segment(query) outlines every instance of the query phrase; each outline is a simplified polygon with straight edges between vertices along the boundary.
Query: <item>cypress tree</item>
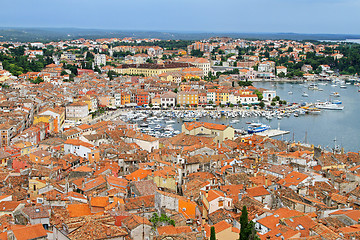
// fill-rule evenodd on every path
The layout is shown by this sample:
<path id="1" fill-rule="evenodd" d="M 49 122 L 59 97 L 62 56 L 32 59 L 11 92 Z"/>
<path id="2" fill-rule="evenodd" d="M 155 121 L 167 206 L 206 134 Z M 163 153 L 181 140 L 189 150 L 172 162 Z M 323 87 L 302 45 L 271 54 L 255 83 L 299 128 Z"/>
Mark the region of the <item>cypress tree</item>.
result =
<path id="1" fill-rule="evenodd" d="M 212 225 L 211 230 L 210 240 L 216 240 L 216 238 L 215 229 Z"/>
<path id="2" fill-rule="evenodd" d="M 243 206 L 242 211 L 242 213 L 240 219 L 240 226 L 241 224 L 240 231 L 240 236 L 239 240 L 248 240 L 248 235 L 247 231 L 248 223 L 248 214 L 246 206 Z"/>

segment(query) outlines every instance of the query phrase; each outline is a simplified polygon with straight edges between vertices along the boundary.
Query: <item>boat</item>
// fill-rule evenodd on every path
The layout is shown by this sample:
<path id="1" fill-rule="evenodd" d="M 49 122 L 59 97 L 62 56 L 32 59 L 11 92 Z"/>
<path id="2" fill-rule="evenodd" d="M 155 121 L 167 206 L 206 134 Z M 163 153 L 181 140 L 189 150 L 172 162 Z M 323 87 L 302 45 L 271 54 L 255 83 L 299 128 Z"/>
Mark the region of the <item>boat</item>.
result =
<path id="1" fill-rule="evenodd" d="M 335 104 L 330 102 L 318 102 L 320 103 L 316 103 L 315 106 L 316 107 L 320 109 L 333 110 L 343 110 L 344 107 L 339 104 Z"/>
<path id="2" fill-rule="evenodd" d="M 342 104 L 342 101 L 338 100 L 333 100 L 332 103 L 335 104 Z"/>
<path id="3" fill-rule="evenodd" d="M 304 97 L 308 97 L 309 95 L 308 94 L 304 92 L 302 95 Z"/>
<path id="4" fill-rule="evenodd" d="M 160 126 L 159 124 L 155 126 L 154 129 L 161 129 L 161 124 Z"/>
<path id="5" fill-rule="evenodd" d="M 251 123 L 248 127 L 248 132 L 249 134 L 261 132 L 265 131 L 271 128 L 270 127 L 270 126 L 260 123 Z"/>
<path id="6" fill-rule="evenodd" d="M 335 97 L 340 97 L 340 94 L 338 92 L 334 92 L 331 94 Z"/>
<path id="7" fill-rule="evenodd" d="M 332 84 L 331 87 L 337 87 L 337 85 L 336 84 Z"/>
<path id="8" fill-rule="evenodd" d="M 235 120 L 230 121 L 230 123 L 239 123 L 241 121 L 237 119 L 233 119 Z"/>
<path id="9" fill-rule="evenodd" d="M 291 91 L 289 91 L 288 94 L 291 95 L 294 93 Z"/>
<path id="10" fill-rule="evenodd" d="M 341 85 L 340 88 L 346 89 L 348 87 L 345 85 Z"/>
<path id="11" fill-rule="evenodd" d="M 294 117 L 299 117 L 299 114 L 298 113 L 294 113 Z"/>
<path id="12" fill-rule="evenodd" d="M 166 120 L 165 123 L 168 124 L 175 123 L 175 120 Z"/>
<path id="13" fill-rule="evenodd" d="M 183 122 L 191 122 L 196 120 L 193 118 L 185 117 L 184 119 L 183 117 Z"/>
<path id="14" fill-rule="evenodd" d="M 320 114 L 321 112 L 321 110 L 315 107 L 310 107 L 306 109 L 307 113 L 310 114 Z"/>
<path id="15" fill-rule="evenodd" d="M 146 128 L 150 125 L 149 124 L 143 123 L 139 125 L 141 128 Z"/>
<path id="16" fill-rule="evenodd" d="M 310 84 L 308 87 L 309 90 L 318 90 L 318 88 L 317 84 L 313 83 L 314 84 Z"/>

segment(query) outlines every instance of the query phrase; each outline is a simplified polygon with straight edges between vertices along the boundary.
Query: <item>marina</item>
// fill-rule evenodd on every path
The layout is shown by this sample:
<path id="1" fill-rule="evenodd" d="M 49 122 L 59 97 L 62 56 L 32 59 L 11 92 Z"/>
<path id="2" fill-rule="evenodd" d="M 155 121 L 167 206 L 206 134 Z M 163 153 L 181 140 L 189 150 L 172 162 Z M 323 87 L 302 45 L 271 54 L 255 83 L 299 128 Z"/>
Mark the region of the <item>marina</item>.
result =
<path id="1" fill-rule="evenodd" d="M 290 141 L 310 142 L 331 149 L 333 143 L 331 139 L 337 138 L 339 145 L 349 151 L 357 151 L 360 144 L 359 138 L 357 137 L 360 133 L 360 129 L 352 130 L 348 124 L 357 125 L 360 117 L 356 109 L 360 96 L 358 92 L 358 86 L 351 84 L 346 84 L 348 88 L 340 88 L 340 84 L 335 87 L 331 83 L 323 82 L 318 82 L 315 86 L 321 86 L 323 91 L 308 89 L 310 85 L 306 83 L 256 82 L 254 86 L 263 88 L 276 90 L 279 97 L 287 101 L 287 105 L 279 107 L 272 107 L 266 110 L 261 110 L 258 106 L 253 107 L 229 108 L 202 108 L 182 110 L 177 109 L 173 110 L 161 110 L 143 109 L 126 111 L 121 114 L 119 119 L 132 123 L 136 123 L 141 131 L 155 137 L 162 138 L 171 137 L 181 133 L 181 127 L 184 122 L 201 121 L 229 125 L 238 130 L 236 132 L 240 135 L 244 135 L 248 134 L 248 124 L 259 123 L 269 126 L 265 133 L 260 133 L 270 137 L 279 138 Z M 283 136 L 291 132 L 291 137 Z M 273 129 L 281 129 L 280 132 Z M 305 140 L 305 133 L 307 133 L 307 137 Z M 352 136 L 352 140 L 347 138 Z"/>

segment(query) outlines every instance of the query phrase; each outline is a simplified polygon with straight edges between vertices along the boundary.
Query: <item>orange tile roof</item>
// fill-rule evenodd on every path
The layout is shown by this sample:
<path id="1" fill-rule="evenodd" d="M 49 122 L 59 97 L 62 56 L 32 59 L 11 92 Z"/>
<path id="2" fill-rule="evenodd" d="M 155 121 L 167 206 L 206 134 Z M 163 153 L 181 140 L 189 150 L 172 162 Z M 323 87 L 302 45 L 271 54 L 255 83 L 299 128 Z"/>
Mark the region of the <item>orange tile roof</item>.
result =
<path id="1" fill-rule="evenodd" d="M 197 128 L 202 127 L 209 129 L 217 130 L 221 130 L 221 131 L 225 130 L 228 126 L 220 124 L 211 123 L 203 122 L 187 122 L 185 123 L 184 124 L 186 129 L 190 131 Z"/>
<path id="2" fill-rule="evenodd" d="M 91 215 L 91 212 L 88 204 L 69 204 L 67 207 L 67 211 L 69 212 L 69 216 L 72 217 L 78 217 L 82 216 Z"/>
<path id="3" fill-rule="evenodd" d="M 47 233 L 44 228 L 42 224 L 34 224 L 36 225 L 31 225 L 12 229 L 12 231 L 14 235 L 17 240 L 28 240 L 40 238 L 44 237 L 46 238 L 47 237 Z"/>

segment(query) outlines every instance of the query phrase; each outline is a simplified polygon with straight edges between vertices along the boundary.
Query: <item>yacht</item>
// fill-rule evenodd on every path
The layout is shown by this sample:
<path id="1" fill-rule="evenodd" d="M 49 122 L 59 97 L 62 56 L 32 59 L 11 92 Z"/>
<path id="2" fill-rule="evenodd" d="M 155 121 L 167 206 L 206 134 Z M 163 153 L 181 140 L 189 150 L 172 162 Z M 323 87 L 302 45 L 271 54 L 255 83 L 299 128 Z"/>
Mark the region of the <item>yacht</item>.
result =
<path id="1" fill-rule="evenodd" d="M 251 123 L 248 127 L 248 132 L 249 134 L 261 132 L 265 131 L 271 128 L 270 127 L 270 126 L 260 123 Z"/>
<path id="2" fill-rule="evenodd" d="M 313 83 L 314 84 L 310 84 L 308 87 L 309 90 L 318 90 L 318 88 L 317 84 Z"/>
<path id="3" fill-rule="evenodd" d="M 316 107 L 320 109 L 333 110 L 343 110 L 344 107 L 338 104 L 336 104 L 329 102 L 318 102 L 320 103 L 316 103 L 315 106 Z"/>
<path id="4" fill-rule="evenodd" d="M 335 97 L 340 97 L 340 94 L 338 92 L 334 92 L 331 94 Z"/>
<path id="5" fill-rule="evenodd" d="M 348 87 L 345 85 L 341 85 L 340 88 L 346 89 Z"/>
<path id="6" fill-rule="evenodd" d="M 291 91 L 289 91 L 288 94 L 291 95 L 294 93 Z"/>
<path id="7" fill-rule="evenodd" d="M 342 104 L 342 101 L 338 100 L 333 100 L 332 103 L 335 104 Z"/>
<path id="8" fill-rule="evenodd" d="M 302 95 L 304 97 L 308 97 L 309 95 L 308 94 L 304 92 Z"/>

